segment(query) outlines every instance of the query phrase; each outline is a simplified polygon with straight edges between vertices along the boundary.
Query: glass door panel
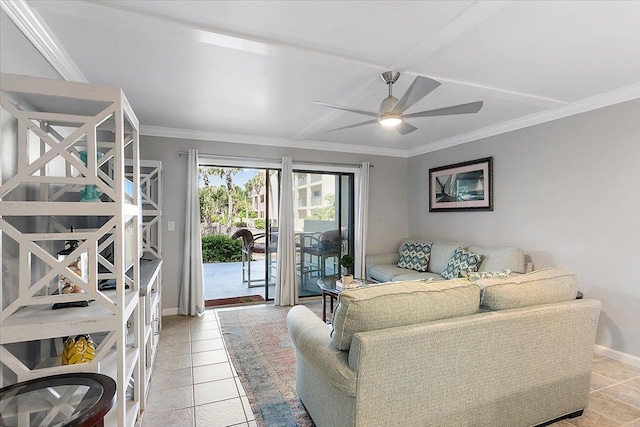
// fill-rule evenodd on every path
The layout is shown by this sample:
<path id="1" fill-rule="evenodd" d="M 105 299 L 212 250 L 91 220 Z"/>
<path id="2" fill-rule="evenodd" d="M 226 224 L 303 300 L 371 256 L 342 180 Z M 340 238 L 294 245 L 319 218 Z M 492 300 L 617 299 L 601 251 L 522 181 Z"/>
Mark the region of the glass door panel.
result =
<path id="1" fill-rule="evenodd" d="M 247 301 L 259 301 L 261 297 L 267 300 L 273 297 L 276 260 L 277 232 L 279 192 L 277 171 L 267 169 L 202 165 L 200 169 L 200 210 L 203 245 L 203 264 L 205 295 L 209 305 L 240 303 Z"/>
<path id="2" fill-rule="evenodd" d="M 265 276 L 264 280 L 265 286 L 265 299 L 269 300 L 273 298 L 275 292 L 275 288 L 277 267 L 277 246 L 279 219 L 278 212 L 279 208 L 280 176 L 280 171 L 267 169 L 266 172 L 267 179 L 266 180 L 266 220 L 265 224 L 266 228 L 267 248 L 265 260 Z"/>
<path id="3" fill-rule="evenodd" d="M 353 174 L 322 172 L 294 171 L 294 224 L 296 236 L 298 296 L 320 295 L 317 283 L 319 278 L 327 276 L 336 276 L 340 274 L 339 258 L 345 253 L 353 253 Z"/>
<path id="4" fill-rule="evenodd" d="M 340 205 L 339 209 L 340 215 L 340 223 L 345 235 L 342 243 L 341 252 L 341 256 L 348 254 L 353 257 L 355 253 L 354 247 L 355 243 L 354 232 L 355 234 L 355 219 L 354 215 L 355 211 L 354 206 L 354 174 L 343 174 L 340 177 L 341 188 L 340 186 Z M 343 272 L 347 274 L 353 274 L 353 267 L 352 267 Z"/>

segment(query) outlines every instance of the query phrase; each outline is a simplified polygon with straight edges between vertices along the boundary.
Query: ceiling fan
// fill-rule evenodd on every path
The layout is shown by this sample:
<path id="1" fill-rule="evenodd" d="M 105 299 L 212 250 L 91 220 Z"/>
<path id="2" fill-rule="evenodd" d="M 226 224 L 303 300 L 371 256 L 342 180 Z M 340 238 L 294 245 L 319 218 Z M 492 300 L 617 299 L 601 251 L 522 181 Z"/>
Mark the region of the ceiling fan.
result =
<path id="1" fill-rule="evenodd" d="M 477 113 L 483 106 L 482 101 L 456 105 L 442 108 L 408 114 L 404 114 L 405 111 L 440 86 L 439 82 L 423 76 L 417 76 L 400 100 L 392 96 L 392 86 L 398 80 L 400 73 L 396 71 L 387 71 L 381 74 L 381 78 L 388 86 L 388 95 L 381 103 L 379 113 L 361 110 L 317 101 L 312 102 L 319 105 L 377 118 L 347 126 L 328 130 L 328 132 L 372 124 L 377 122 L 386 127 L 394 127 L 400 134 L 405 135 L 418 129 L 407 123 L 405 119 L 421 117 L 453 115 Z"/>

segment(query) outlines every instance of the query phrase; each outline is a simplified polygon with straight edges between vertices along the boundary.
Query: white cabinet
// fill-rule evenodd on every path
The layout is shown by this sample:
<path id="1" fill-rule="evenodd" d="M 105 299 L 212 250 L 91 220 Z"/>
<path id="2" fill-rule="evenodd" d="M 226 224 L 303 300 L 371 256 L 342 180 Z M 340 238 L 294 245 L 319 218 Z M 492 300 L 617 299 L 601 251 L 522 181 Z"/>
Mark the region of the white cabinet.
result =
<path id="1" fill-rule="evenodd" d="M 0 78 L 1 125 L 0 149 L 2 153 L 0 191 L 0 218 L 2 261 L 0 312 L 0 380 L 2 386 L 33 378 L 74 371 L 100 372 L 112 376 L 117 384 L 116 404 L 105 420 L 105 425 L 132 426 L 139 412 L 144 378 L 143 308 L 140 304 L 139 274 L 141 201 L 139 164 L 138 121 L 121 89 L 14 75 L 2 74 Z M 96 343 L 96 356 L 90 363 L 61 366 L 60 355 L 63 338 L 88 333 Z M 77 247 L 60 260 L 57 255 L 68 241 L 77 241 Z M 62 276 L 76 292 L 60 294 L 58 286 Z M 51 310 L 54 303 L 87 303 L 88 307 L 71 307 Z M 74 268 L 74 261 L 83 255 L 89 261 L 84 271 Z M 125 161 L 131 165 L 130 181 L 125 178 Z"/>
<path id="2" fill-rule="evenodd" d="M 143 253 L 140 263 L 140 309 L 141 315 L 140 328 L 140 334 L 142 338 L 143 374 L 141 397 L 141 410 L 145 409 L 149 386 L 161 330 L 162 312 L 162 181 L 162 163 L 158 161 L 141 160 L 139 168 L 142 212 L 141 217 L 142 226 L 141 231 L 141 245 Z M 126 162 L 125 172 L 128 177 L 133 177 L 133 167 L 131 162 Z"/>

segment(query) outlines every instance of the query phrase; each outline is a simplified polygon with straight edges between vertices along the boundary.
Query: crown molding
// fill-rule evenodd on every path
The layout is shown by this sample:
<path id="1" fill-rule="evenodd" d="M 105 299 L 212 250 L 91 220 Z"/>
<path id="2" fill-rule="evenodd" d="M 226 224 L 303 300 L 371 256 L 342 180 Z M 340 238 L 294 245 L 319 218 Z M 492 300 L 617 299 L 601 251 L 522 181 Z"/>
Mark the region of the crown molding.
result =
<path id="1" fill-rule="evenodd" d="M 409 154 L 407 150 L 374 147 L 326 142 L 327 141 L 303 140 L 296 140 L 250 135 L 230 134 L 196 130 L 151 126 L 140 126 L 140 134 L 146 136 L 198 140 L 214 142 L 268 146 L 325 151 L 347 153 L 374 155 L 407 158 Z"/>
<path id="2" fill-rule="evenodd" d="M 86 78 L 59 41 L 33 8 L 24 0 L 0 0 L 0 5 L 2 9 L 12 21 L 43 56 L 60 75 L 64 80 L 78 82 L 89 83 Z"/>
<path id="3" fill-rule="evenodd" d="M 560 119 L 640 98 L 640 82 L 608 92 L 579 100 L 560 107 L 531 114 L 526 116 L 483 128 L 475 131 L 427 144 L 423 146 L 408 150 L 408 158 L 428 153 L 513 131 Z"/>

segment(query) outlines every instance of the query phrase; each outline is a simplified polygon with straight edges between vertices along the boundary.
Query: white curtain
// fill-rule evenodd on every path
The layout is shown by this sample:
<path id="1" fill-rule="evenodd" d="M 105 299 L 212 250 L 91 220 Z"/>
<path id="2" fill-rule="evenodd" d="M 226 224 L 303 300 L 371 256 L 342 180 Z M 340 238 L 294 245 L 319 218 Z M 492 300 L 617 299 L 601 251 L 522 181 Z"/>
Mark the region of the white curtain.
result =
<path id="1" fill-rule="evenodd" d="M 368 217 L 369 183 L 369 178 L 370 166 L 369 162 L 362 162 L 360 166 L 358 186 L 358 197 L 355 208 L 355 226 L 356 230 L 355 237 L 355 273 L 357 277 L 366 278 L 365 258 L 366 252 Z"/>
<path id="2" fill-rule="evenodd" d="M 281 183 L 278 232 L 277 255 L 278 253 L 276 284 L 275 290 L 274 303 L 277 306 L 287 306 L 297 304 L 296 280 L 295 239 L 293 202 L 293 185 L 292 162 L 291 157 L 284 156 L 282 160 Z"/>
<path id="3" fill-rule="evenodd" d="M 182 315 L 199 316 L 203 314 L 205 307 L 204 303 L 203 270 L 201 244 L 200 223 L 199 188 L 198 153 L 197 149 L 189 149 L 188 155 L 185 223 L 185 241 L 183 261 L 183 272 L 179 292 L 179 306 L 178 313 Z"/>

